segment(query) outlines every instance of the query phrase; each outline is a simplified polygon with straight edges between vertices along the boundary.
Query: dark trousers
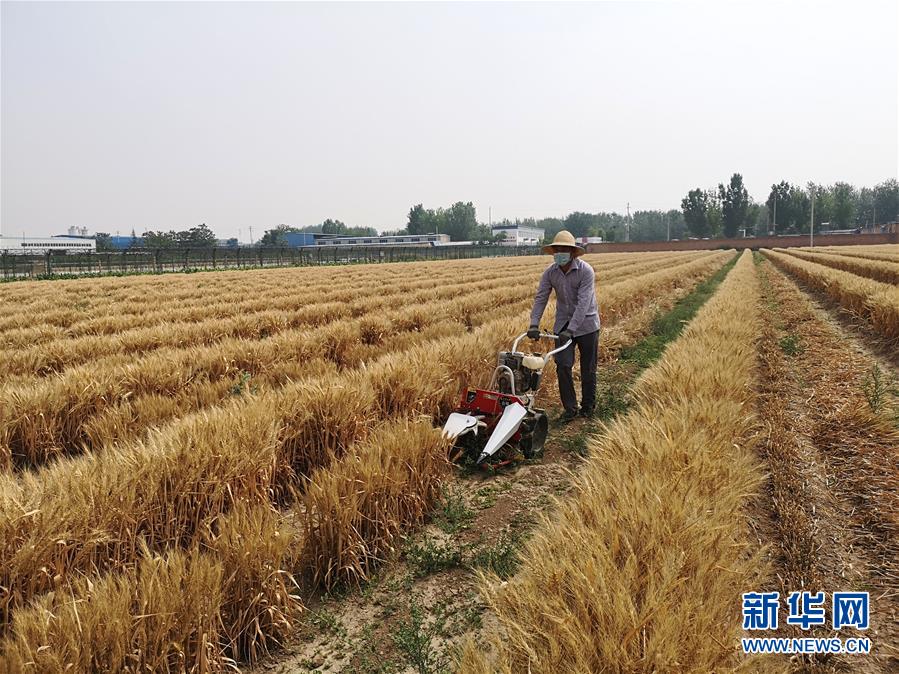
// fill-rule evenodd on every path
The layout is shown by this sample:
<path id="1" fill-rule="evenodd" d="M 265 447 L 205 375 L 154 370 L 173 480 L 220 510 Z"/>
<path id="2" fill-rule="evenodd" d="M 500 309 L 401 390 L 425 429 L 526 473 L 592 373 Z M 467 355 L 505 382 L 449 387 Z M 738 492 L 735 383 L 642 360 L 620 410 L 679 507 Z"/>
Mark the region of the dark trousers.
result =
<path id="1" fill-rule="evenodd" d="M 574 362 L 576 345 L 580 355 L 581 389 L 581 407 L 591 411 L 595 405 L 596 389 L 596 377 L 599 330 L 592 333 L 575 337 L 571 346 L 555 356 L 560 395 L 562 403 L 566 411 L 576 412 L 578 408 L 572 373 Z"/>

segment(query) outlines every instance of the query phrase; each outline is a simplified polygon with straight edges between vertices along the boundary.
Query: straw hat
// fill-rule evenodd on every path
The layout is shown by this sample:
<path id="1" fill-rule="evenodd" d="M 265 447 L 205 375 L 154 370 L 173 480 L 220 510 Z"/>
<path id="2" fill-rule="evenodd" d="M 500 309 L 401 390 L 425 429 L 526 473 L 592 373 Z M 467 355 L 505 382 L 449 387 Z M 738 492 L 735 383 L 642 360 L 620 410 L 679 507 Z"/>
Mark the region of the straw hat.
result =
<path id="1" fill-rule="evenodd" d="M 551 254 L 555 252 L 554 248 L 571 248 L 572 257 L 578 257 L 586 252 L 584 248 L 577 243 L 573 235 L 568 230 L 560 230 L 555 236 L 552 242 L 548 245 L 542 248 L 543 253 Z"/>

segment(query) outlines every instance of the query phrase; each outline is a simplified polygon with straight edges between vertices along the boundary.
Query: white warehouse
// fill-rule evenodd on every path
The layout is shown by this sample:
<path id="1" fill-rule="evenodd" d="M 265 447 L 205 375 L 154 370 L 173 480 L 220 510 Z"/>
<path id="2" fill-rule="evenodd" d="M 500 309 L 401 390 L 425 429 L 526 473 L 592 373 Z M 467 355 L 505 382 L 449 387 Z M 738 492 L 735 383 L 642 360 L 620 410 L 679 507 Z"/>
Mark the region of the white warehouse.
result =
<path id="1" fill-rule="evenodd" d="M 494 236 L 501 234 L 505 237 L 500 243 L 509 246 L 531 246 L 540 245 L 543 240 L 545 230 L 540 228 L 515 224 L 505 224 L 501 225 L 492 225 L 492 232 Z"/>
<path id="2" fill-rule="evenodd" d="M 50 251 L 57 252 L 96 252 L 96 242 L 94 238 L 67 236 L 39 237 L 14 237 L 0 236 L 0 253 L 23 254 L 44 254 Z"/>

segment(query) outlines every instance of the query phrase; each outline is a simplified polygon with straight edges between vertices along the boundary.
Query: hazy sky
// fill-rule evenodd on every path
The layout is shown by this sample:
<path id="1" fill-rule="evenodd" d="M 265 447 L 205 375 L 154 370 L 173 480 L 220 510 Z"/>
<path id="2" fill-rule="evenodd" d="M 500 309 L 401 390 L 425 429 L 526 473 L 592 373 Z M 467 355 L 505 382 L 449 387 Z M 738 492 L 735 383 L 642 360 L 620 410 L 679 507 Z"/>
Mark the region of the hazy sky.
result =
<path id="1" fill-rule="evenodd" d="M 473 200 L 479 219 L 513 217 L 563 215 L 569 212 L 677 207 L 690 187 L 712 187 L 741 171 L 751 195 L 763 201 L 773 181 L 873 184 L 896 175 L 899 149 L 899 14 L 896 1 L 835 3 L 609 2 L 593 4 L 16 3 L 2 2 L 2 99 L 0 124 L 3 233 L 62 234 L 71 223 L 111 232 L 181 229 L 205 222 L 223 237 L 242 233 L 245 239 L 279 223 L 310 225 L 329 217 L 382 229 L 401 228 L 412 203 L 433 207 Z"/>

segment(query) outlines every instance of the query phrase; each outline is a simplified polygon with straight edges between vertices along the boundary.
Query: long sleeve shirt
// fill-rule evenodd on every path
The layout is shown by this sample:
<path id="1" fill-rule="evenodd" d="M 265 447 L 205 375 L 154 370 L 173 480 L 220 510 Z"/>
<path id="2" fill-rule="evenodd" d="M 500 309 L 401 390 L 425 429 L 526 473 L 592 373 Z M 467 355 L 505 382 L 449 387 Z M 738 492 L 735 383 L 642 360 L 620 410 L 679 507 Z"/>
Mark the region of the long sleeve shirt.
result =
<path id="1" fill-rule="evenodd" d="M 592 333 L 600 328 L 600 323 L 595 288 L 595 273 L 591 266 L 579 258 L 575 258 L 567 272 L 563 272 L 559 266 L 554 263 L 544 271 L 540 280 L 531 315 L 531 325 L 538 325 L 543 314 L 552 290 L 556 291 L 556 313 L 553 331 L 558 334 L 561 330 L 567 328 L 576 337 Z"/>

